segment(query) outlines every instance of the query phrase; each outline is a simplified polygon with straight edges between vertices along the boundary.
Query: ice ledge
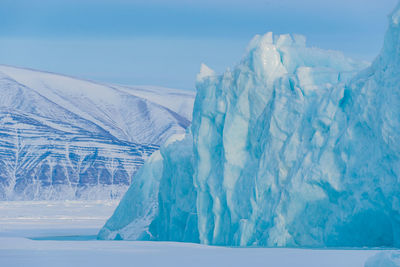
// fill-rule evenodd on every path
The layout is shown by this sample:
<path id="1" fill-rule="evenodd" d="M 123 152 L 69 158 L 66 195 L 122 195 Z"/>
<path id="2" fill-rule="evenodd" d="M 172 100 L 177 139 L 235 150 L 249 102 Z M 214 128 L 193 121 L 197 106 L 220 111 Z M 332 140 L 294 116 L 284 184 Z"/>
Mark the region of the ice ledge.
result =
<path id="1" fill-rule="evenodd" d="M 394 10 L 389 16 L 391 24 L 396 25 L 394 26 L 398 26 L 400 21 L 400 1 L 399 1 L 395 9 Z"/>
<path id="2" fill-rule="evenodd" d="M 203 63 L 202 63 L 200 67 L 200 71 L 198 75 L 197 76 L 197 81 L 200 82 L 204 80 L 204 79 L 208 77 L 216 75 L 215 74 L 215 72 L 213 70 Z"/>

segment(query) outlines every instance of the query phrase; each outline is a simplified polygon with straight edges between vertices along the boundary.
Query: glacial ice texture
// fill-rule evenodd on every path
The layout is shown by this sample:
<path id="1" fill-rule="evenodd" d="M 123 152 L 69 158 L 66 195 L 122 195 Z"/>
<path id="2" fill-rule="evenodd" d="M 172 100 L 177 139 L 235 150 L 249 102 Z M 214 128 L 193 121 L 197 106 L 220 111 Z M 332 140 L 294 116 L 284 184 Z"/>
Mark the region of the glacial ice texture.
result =
<path id="1" fill-rule="evenodd" d="M 186 136 L 187 141 L 169 144 L 162 151 L 172 150 L 182 153 L 165 153 L 154 162 L 148 161 L 135 179 L 140 185 L 154 188 L 149 197 L 138 194 L 132 186 L 114 214 L 101 231 L 99 237 L 109 238 L 196 241 L 206 244 L 239 246 L 352 247 L 400 247 L 400 184 L 398 179 L 400 172 L 400 27 L 398 21 L 399 5 L 390 17 L 390 24 L 381 53 L 370 66 L 347 59 L 341 53 L 306 47 L 304 37 L 287 35 L 275 36 L 271 33 L 256 37 L 251 41 L 246 54 L 239 65 L 219 76 L 203 65 L 198 79 L 191 134 Z M 181 215 L 183 211 L 194 214 L 190 217 Z M 180 233 L 193 233 L 190 238 Z"/>

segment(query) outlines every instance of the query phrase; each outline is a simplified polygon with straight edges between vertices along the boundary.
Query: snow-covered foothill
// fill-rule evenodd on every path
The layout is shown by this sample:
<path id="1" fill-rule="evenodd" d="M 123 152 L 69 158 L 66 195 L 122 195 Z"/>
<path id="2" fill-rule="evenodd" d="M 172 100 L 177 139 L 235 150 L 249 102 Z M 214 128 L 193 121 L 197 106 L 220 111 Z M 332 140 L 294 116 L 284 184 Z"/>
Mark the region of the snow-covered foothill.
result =
<path id="1" fill-rule="evenodd" d="M 55 74 L 0 65 L 0 200 L 91 199 L 101 199 L 120 198 L 127 189 L 133 176 L 147 158 L 172 136 L 184 134 L 190 123 L 194 96 L 194 92 L 147 86 L 133 87 L 117 85 L 106 85 Z"/>

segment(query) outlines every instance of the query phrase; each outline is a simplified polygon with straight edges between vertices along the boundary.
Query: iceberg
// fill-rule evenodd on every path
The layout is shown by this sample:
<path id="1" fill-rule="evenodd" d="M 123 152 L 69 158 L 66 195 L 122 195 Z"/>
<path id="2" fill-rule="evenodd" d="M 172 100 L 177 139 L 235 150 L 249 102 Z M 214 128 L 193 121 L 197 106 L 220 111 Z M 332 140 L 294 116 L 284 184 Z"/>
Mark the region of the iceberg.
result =
<path id="1" fill-rule="evenodd" d="M 396 252 L 381 252 L 368 259 L 364 266 L 365 267 L 399 267 L 400 265 L 400 254 L 397 250 Z"/>
<path id="2" fill-rule="evenodd" d="M 153 240 L 199 242 L 197 226 L 196 199 L 196 191 L 193 184 L 193 158 L 191 133 L 186 136 L 175 137 L 170 140 L 149 158 L 133 180 L 132 184 L 118 206 L 114 214 L 114 219 L 109 220 L 99 234 L 99 238 L 108 239 Z"/>
<path id="3" fill-rule="evenodd" d="M 390 17 L 390 24 L 381 53 L 371 65 L 349 59 L 339 52 L 307 47 L 305 37 L 298 35 L 274 35 L 270 33 L 256 37 L 251 41 L 241 63 L 219 76 L 203 64 L 197 79 L 197 91 L 191 128 L 183 140 L 171 142 L 163 147 L 160 154 L 153 155 L 136 175 L 133 183 L 114 213 L 99 233 L 100 239 L 153 240 L 168 240 L 230 246 L 305 247 L 400 247 L 400 108 L 400 3 Z"/>

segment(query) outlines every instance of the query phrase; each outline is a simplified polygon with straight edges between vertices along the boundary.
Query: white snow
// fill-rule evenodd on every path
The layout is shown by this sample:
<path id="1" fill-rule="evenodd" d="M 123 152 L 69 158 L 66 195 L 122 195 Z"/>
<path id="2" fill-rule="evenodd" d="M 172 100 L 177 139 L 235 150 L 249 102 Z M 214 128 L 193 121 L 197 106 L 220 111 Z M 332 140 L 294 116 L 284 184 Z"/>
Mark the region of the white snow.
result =
<path id="1" fill-rule="evenodd" d="M 191 111 L 194 99 L 194 92 L 177 90 L 155 87 L 134 88 L 119 86 L 107 85 L 56 74 L 0 65 L 0 107 L 13 108 L 22 112 L 28 112 L 34 115 L 47 115 L 46 118 L 53 117 L 60 118 L 63 112 L 68 111 L 83 119 L 101 127 L 118 139 L 132 142 L 154 144 L 161 144 L 173 133 L 184 133 L 185 129 L 189 124 L 191 116 Z M 11 84 L 19 88 L 10 90 Z M 47 113 L 49 109 L 50 105 L 52 113 Z M 24 99 L 24 105 L 20 104 Z M 182 111 L 183 115 L 177 115 Z"/>
<path id="2" fill-rule="evenodd" d="M 171 110 L 182 116 L 191 122 L 195 95 L 195 92 L 187 90 L 187 91 L 161 87 L 153 86 L 132 86 L 110 85 L 111 86 L 129 94 L 146 99 L 151 102 L 158 104 Z"/>
<path id="3" fill-rule="evenodd" d="M 102 84 L 51 73 L 0 65 L 0 170 L 0 200 L 97 199 L 120 198 L 131 182 L 132 177 L 150 154 L 173 135 L 184 135 L 191 119 L 195 92 L 148 86 L 138 86 L 132 87 L 117 85 Z"/>
<path id="4" fill-rule="evenodd" d="M 362 267 L 367 259 L 378 252 L 373 250 L 326 250 L 251 248 L 232 248 L 216 247 L 186 243 L 159 242 L 119 241 L 99 241 L 91 239 L 98 229 L 105 221 L 117 204 L 116 202 L 100 201 L 84 202 L 80 201 L 52 202 L 40 201 L 42 202 L 0 202 L 0 267 L 19 267 L 23 266 L 36 267 L 94 267 L 127 266 L 150 267 L 158 266 L 169 267 L 209 267 L 213 266 L 224 267 L 260 266 L 271 267 Z M 368 267 L 389 267 L 383 266 L 368 265 Z"/>
<path id="5" fill-rule="evenodd" d="M 22 237 L 27 238 L 57 236 L 84 235 L 91 235 L 93 239 L 97 235 L 98 229 L 113 212 L 118 203 L 115 199 L 105 201 L 0 201 L 0 237 Z"/>

